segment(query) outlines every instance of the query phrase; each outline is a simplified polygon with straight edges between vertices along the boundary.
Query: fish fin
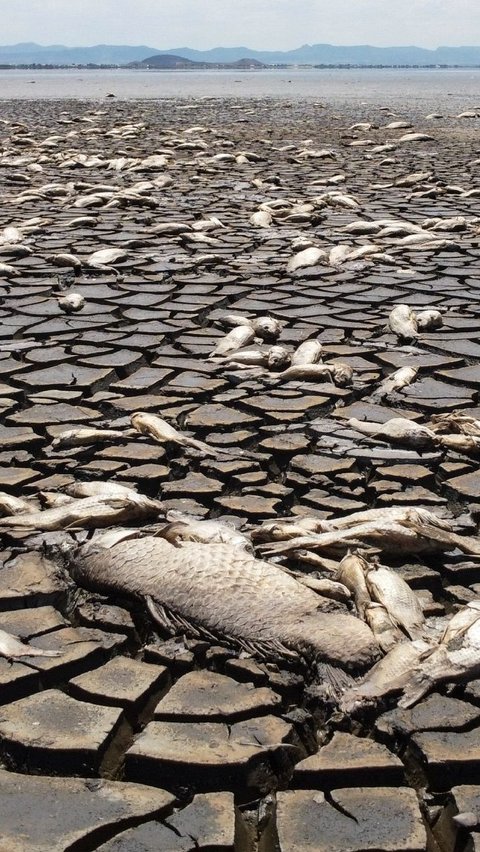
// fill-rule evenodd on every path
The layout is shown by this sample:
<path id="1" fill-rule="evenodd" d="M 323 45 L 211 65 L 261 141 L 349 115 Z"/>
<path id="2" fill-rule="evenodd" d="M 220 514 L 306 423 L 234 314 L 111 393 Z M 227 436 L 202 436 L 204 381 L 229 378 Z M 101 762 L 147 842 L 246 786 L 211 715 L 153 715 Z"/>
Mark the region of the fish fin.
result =
<path id="1" fill-rule="evenodd" d="M 249 654 L 263 660 L 270 660 L 274 657 L 285 659 L 298 659 L 298 654 L 279 641 L 274 640 L 258 641 L 248 641 L 221 632 L 215 633 L 210 631 L 201 624 L 195 623 L 184 617 L 147 595 L 145 599 L 148 611 L 153 621 L 162 629 L 174 635 L 180 633 L 188 635 L 194 638 L 207 639 L 212 642 L 222 642 L 234 647 L 245 651 Z"/>

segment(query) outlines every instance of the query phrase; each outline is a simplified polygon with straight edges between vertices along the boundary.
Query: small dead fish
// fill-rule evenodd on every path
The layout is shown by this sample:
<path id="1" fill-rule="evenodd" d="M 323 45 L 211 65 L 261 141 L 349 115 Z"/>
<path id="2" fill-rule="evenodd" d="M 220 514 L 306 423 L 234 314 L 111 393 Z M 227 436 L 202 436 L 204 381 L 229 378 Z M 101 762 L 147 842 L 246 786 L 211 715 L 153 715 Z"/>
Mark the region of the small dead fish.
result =
<path id="1" fill-rule="evenodd" d="M 372 701 L 376 701 L 394 692 L 398 692 L 407 684 L 413 670 L 418 663 L 432 652 L 434 648 L 423 640 L 399 642 L 387 653 L 385 657 L 373 666 L 365 677 L 358 684 L 346 691 L 340 702 L 340 709 L 346 713 L 353 713 Z"/>
<path id="2" fill-rule="evenodd" d="M 392 622 L 403 630 L 410 639 L 418 639 L 422 636 L 425 619 L 421 605 L 415 593 L 402 578 L 392 570 L 382 566 L 370 565 L 368 563 L 365 575 L 366 583 L 372 599 L 384 606 Z"/>
<path id="3" fill-rule="evenodd" d="M 35 506 L 27 501 L 10 495 L 5 492 L 0 492 L 0 513 L 7 515 L 14 515 L 28 513 L 35 511 Z"/>
<path id="4" fill-rule="evenodd" d="M 154 439 L 160 443 L 173 443 L 185 447 L 191 447 L 201 452 L 205 455 L 216 457 L 220 452 L 205 443 L 190 437 L 181 433 L 162 419 L 155 415 L 142 412 L 137 412 L 132 414 L 130 419 L 133 427 L 142 434 Z"/>
<path id="5" fill-rule="evenodd" d="M 125 440 L 126 433 L 114 430 L 77 427 L 66 431 L 57 436 L 52 443 L 52 447 L 56 449 L 71 448 L 75 447 L 121 440 Z"/>
<path id="6" fill-rule="evenodd" d="M 351 366 L 342 362 L 337 362 L 329 365 L 332 371 L 333 380 L 335 384 L 341 387 L 351 386 L 353 380 L 354 372 Z"/>
<path id="7" fill-rule="evenodd" d="M 272 222 L 273 218 L 270 212 L 265 210 L 263 211 L 256 211 L 250 216 L 249 223 L 255 227 L 263 228 L 267 228 L 271 227 Z"/>
<path id="8" fill-rule="evenodd" d="M 185 542 L 197 542 L 205 544 L 218 543 L 229 544 L 243 549 L 249 552 L 253 551 L 252 544 L 249 538 L 238 531 L 234 525 L 226 522 L 211 520 L 199 520 L 179 512 L 168 512 L 167 520 L 173 519 L 161 532 L 161 536 L 171 543 L 180 546 Z"/>
<path id="9" fill-rule="evenodd" d="M 53 264 L 57 266 L 67 266 L 72 267 L 75 269 L 81 269 L 82 264 L 79 258 L 75 255 L 68 253 L 60 253 L 51 257 L 50 259 Z"/>
<path id="10" fill-rule="evenodd" d="M 96 497 L 79 499 L 60 507 L 19 515 L 0 518 L 0 528 L 24 529 L 46 531 L 60 530 L 75 527 L 95 528 L 158 515 L 163 504 L 139 494 L 133 492 L 127 497 Z"/>
<path id="11" fill-rule="evenodd" d="M 128 253 L 122 249 L 108 248 L 110 249 L 102 249 L 92 253 L 86 260 L 87 265 L 94 268 L 100 268 L 107 266 L 126 260 Z"/>
<path id="12" fill-rule="evenodd" d="M 476 600 L 470 602 L 453 615 L 448 624 L 441 638 L 441 643 L 447 645 L 461 637 L 480 617 L 480 601 Z"/>
<path id="13" fill-rule="evenodd" d="M 383 380 L 379 386 L 372 395 L 372 397 L 380 398 L 388 395 L 391 393 L 411 384 L 415 379 L 418 373 L 418 368 L 405 366 L 400 368 Z"/>
<path id="14" fill-rule="evenodd" d="M 85 303 L 85 299 L 81 294 L 75 293 L 71 293 L 63 296 L 58 297 L 58 304 L 61 309 L 66 313 L 78 312 L 84 307 Z"/>
<path id="15" fill-rule="evenodd" d="M 409 306 L 405 304 L 399 304 L 391 312 L 388 319 L 388 325 L 392 332 L 402 339 L 409 340 L 418 337 L 418 332 L 416 316 Z"/>
<path id="16" fill-rule="evenodd" d="M 300 381 L 333 381 L 333 365 L 314 363 L 308 364 L 299 364 L 288 367 L 280 374 L 279 378 L 286 381 L 291 381 L 295 380 Z"/>
<path id="17" fill-rule="evenodd" d="M 292 367 L 294 366 L 314 364 L 318 363 L 321 359 L 323 348 L 319 340 L 306 340 L 297 347 L 291 358 Z"/>
<path id="18" fill-rule="evenodd" d="M 434 432 L 427 427 L 419 424 L 406 418 L 393 418 L 382 424 L 365 421 L 361 421 L 355 418 L 350 418 L 347 422 L 352 428 L 366 435 L 375 437 L 389 442 L 401 444 L 405 446 L 418 447 L 424 447 L 434 445 L 438 443 L 438 439 Z"/>
<path id="19" fill-rule="evenodd" d="M 350 553 L 350 550 L 338 566 L 336 577 L 337 580 L 347 587 L 353 596 L 357 611 L 360 617 L 365 621 L 365 615 L 366 609 L 371 603 L 371 599 L 365 577 L 368 564 L 364 558 L 359 555 Z"/>
<path id="20" fill-rule="evenodd" d="M 403 688 L 403 695 L 399 702 L 399 707 L 408 708 L 416 703 L 434 687 L 446 682 L 468 681 L 480 675 L 480 611 L 478 617 L 461 635 L 457 636 L 453 648 L 442 642 L 438 647 L 421 665 L 417 664 L 411 674 Z"/>
<path id="21" fill-rule="evenodd" d="M 431 309 L 423 311 L 417 313 L 416 316 L 418 330 L 425 331 L 441 328 L 443 324 L 443 319 L 440 311 Z"/>
<path id="22" fill-rule="evenodd" d="M 79 481 L 67 487 L 65 491 L 67 495 L 74 498 L 99 497 L 124 497 L 128 498 L 132 495 L 136 496 L 138 493 L 133 488 L 114 482 L 104 482 L 100 481 L 84 482 Z"/>
<path id="23" fill-rule="evenodd" d="M 375 636 L 382 650 L 387 653 L 399 642 L 405 641 L 405 636 L 392 620 L 386 608 L 381 603 L 373 602 L 366 606 L 365 611 L 365 619 Z"/>
<path id="24" fill-rule="evenodd" d="M 460 453 L 464 453 L 468 455 L 476 455 L 480 453 L 480 437 L 471 435 L 457 434 L 439 434 L 439 442 L 442 446 Z"/>
<path id="25" fill-rule="evenodd" d="M 313 246 L 297 253 L 291 257 L 287 264 L 287 272 L 290 273 L 294 272 L 299 269 L 315 266 L 322 260 L 327 259 L 327 253 L 323 250 Z"/>
<path id="26" fill-rule="evenodd" d="M 221 339 L 219 341 L 212 352 L 210 358 L 226 355 L 232 352 L 234 352 L 254 341 L 255 336 L 255 332 L 251 326 L 242 324 L 234 328 Z"/>
<path id="27" fill-rule="evenodd" d="M 24 657 L 57 657 L 61 655 L 61 652 L 36 648 L 24 643 L 14 636 L 0 629 L 0 656 L 9 659 L 14 659 Z"/>
<path id="28" fill-rule="evenodd" d="M 316 592 L 322 596 L 345 603 L 350 600 L 351 596 L 349 589 L 341 583 L 327 578 L 316 578 L 309 575 L 298 572 L 292 572 L 294 577 L 301 583 Z"/>
<path id="29" fill-rule="evenodd" d="M 443 414 L 433 414 L 428 427 L 438 434 L 447 433 L 447 434 L 456 433 L 480 437 L 480 420 L 478 420 L 471 415 L 459 411 L 455 412 L 450 412 Z"/>

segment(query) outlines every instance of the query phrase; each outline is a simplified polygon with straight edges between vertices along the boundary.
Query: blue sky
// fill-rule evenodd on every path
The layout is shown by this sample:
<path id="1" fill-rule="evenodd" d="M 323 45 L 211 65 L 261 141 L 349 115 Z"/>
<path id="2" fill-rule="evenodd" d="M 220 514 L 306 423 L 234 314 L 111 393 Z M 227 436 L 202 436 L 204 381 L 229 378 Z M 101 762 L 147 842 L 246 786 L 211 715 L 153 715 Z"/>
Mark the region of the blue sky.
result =
<path id="1" fill-rule="evenodd" d="M 363 44 L 367 43 L 380 46 L 413 44 L 425 47 L 445 45 L 480 45 L 480 0 L 0 0 L 1 25 L 0 41 L 3 45 L 32 40 L 42 44 L 60 43 L 69 45 L 110 44 L 145 44 L 161 49 L 185 46 L 202 49 L 218 46 L 246 46 L 257 49 L 290 49 L 306 43 Z"/>

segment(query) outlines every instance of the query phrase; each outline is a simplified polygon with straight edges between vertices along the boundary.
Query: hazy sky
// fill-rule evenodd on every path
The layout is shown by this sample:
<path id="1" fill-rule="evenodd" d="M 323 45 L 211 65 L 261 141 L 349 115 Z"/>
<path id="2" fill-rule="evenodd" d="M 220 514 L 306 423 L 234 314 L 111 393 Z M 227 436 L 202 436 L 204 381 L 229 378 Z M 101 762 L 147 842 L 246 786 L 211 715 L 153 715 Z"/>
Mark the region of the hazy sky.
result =
<path id="1" fill-rule="evenodd" d="M 218 46 L 246 46 L 258 49 L 290 49 L 306 43 L 363 44 L 367 43 L 380 46 L 413 44 L 426 47 L 445 45 L 480 45 L 480 0 L 0 0 L 1 25 L 0 40 L 2 44 L 30 41 L 46 44 L 59 43 L 70 45 L 111 44 L 144 44 L 161 49 L 185 46 L 202 49 Z"/>

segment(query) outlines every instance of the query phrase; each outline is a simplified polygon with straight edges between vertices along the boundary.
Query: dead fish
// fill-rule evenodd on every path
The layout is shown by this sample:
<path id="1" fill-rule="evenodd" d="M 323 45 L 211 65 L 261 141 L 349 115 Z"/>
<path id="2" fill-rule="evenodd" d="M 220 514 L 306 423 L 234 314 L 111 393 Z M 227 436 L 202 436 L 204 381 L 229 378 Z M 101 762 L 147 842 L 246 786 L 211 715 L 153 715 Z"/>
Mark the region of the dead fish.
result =
<path id="1" fill-rule="evenodd" d="M 78 427 L 67 430 L 56 437 L 52 443 L 52 447 L 57 449 L 70 448 L 108 442 L 125 440 L 127 433 L 114 430 L 89 428 L 87 427 Z"/>
<path id="2" fill-rule="evenodd" d="M 424 640 L 399 642 L 377 663 L 370 670 L 360 682 L 345 692 L 340 703 L 340 709 L 346 713 L 354 713 L 370 702 L 374 702 L 394 692 L 399 692 L 408 681 L 412 671 L 418 663 L 433 651 L 433 647 Z"/>
<path id="3" fill-rule="evenodd" d="M 322 596 L 345 603 L 350 600 L 351 596 L 349 589 L 341 583 L 327 578 L 316 578 L 309 575 L 294 571 L 292 574 L 298 581 Z"/>
<path id="4" fill-rule="evenodd" d="M 366 581 L 366 575 L 367 563 L 365 559 L 358 554 L 353 554 L 349 551 L 339 564 L 336 575 L 337 580 L 347 587 L 353 596 L 356 608 L 361 619 L 365 620 L 366 609 L 371 603 L 371 598 Z"/>
<path id="5" fill-rule="evenodd" d="M 131 422 L 133 427 L 142 434 L 154 439 L 160 443 L 173 443 L 185 447 L 191 447 L 201 452 L 205 455 L 216 457 L 220 452 L 203 442 L 190 437 L 180 432 L 156 415 L 143 412 L 137 412 L 131 415 Z"/>
<path id="6" fill-rule="evenodd" d="M 27 501 L 16 497 L 4 492 L 0 492 L 0 513 L 8 515 L 12 515 L 28 513 L 35 511 L 35 506 Z"/>
<path id="7" fill-rule="evenodd" d="M 222 323 L 235 326 L 247 326 L 252 329 L 257 337 L 266 340 L 275 340 L 280 335 L 283 326 L 281 322 L 274 318 L 269 316 L 263 316 L 254 318 L 250 318 L 237 314 L 228 314 L 221 318 Z"/>
<path id="8" fill-rule="evenodd" d="M 399 138 L 398 142 L 408 143 L 412 142 L 429 141 L 434 141 L 434 137 L 425 133 L 417 132 L 408 133 Z"/>
<path id="9" fill-rule="evenodd" d="M 280 374 L 279 378 L 286 381 L 298 380 L 299 381 L 333 381 L 333 373 L 334 375 L 333 365 L 314 363 L 306 364 L 299 364 L 288 367 Z"/>
<path id="10" fill-rule="evenodd" d="M 392 570 L 381 566 L 367 563 L 365 574 L 366 582 L 371 598 L 384 606 L 392 622 L 403 630 L 410 639 L 418 639 L 422 637 L 425 619 L 421 605 L 415 593 L 402 578 Z"/>
<path id="11" fill-rule="evenodd" d="M 358 523 L 358 525 L 336 530 L 330 530 L 316 534 L 312 533 L 269 544 L 259 545 L 263 555 L 277 555 L 305 549 L 318 550 L 328 553 L 344 553 L 353 547 L 374 547 L 385 553 L 398 554 L 399 550 L 408 553 L 433 553 L 451 550 L 458 547 L 467 553 L 480 554 L 480 541 L 472 537 L 461 536 L 421 521 L 413 509 L 409 509 L 410 517 L 401 522 L 393 520 L 381 520 Z"/>
<path id="12" fill-rule="evenodd" d="M 47 509 L 60 507 L 73 502 L 75 498 L 59 492 L 51 492 L 41 491 L 39 495 L 42 506 L 47 508 Z"/>
<path id="13" fill-rule="evenodd" d="M 403 695 L 399 702 L 399 707 L 408 708 L 414 705 L 433 688 L 442 683 L 464 681 L 468 681 L 477 677 L 480 673 L 480 611 L 477 611 L 477 619 L 451 642 L 450 646 L 443 641 L 426 660 L 420 665 L 415 666 L 403 688 Z"/>
<path id="14" fill-rule="evenodd" d="M 328 257 L 328 265 L 333 267 L 340 266 L 344 261 L 348 259 L 350 254 L 352 250 L 350 246 L 342 245 L 337 245 L 332 248 L 329 252 Z"/>
<path id="15" fill-rule="evenodd" d="M 388 325 L 392 332 L 402 339 L 409 340 L 418 337 L 417 323 L 415 314 L 407 304 L 399 304 L 391 312 L 388 319 Z"/>
<path id="16" fill-rule="evenodd" d="M 418 373 L 418 368 L 405 366 L 398 369 L 381 382 L 380 386 L 376 389 L 372 395 L 373 398 L 379 398 L 387 396 L 391 393 L 411 384 L 415 379 Z"/>
<path id="17" fill-rule="evenodd" d="M 56 657 L 60 656 L 61 652 L 32 647 L 24 643 L 18 638 L 0 629 L 0 656 L 9 659 L 15 659 L 23 657 Z"/>
<path id="18" fill-rule="evenodd" d="M 57 298 L 59 307 L 66 313 L 78 312 L 84 307 L 85 303 L 85 299 L 81 294 L 77 293 L 70 293 L 63 296 Z"/>
<path id="19" fill-rule="evenodd" d="M 255 336 L 255 332 L 251 326 L 242 324 L 235 327 L 218 342 L 209 357 L 213 358 L 234 352 L 254 341 Z"/>
<path id="20" fill-rule="evenodd" d="M 162 504 L 143 495 L 133 492 L 127 497 L 95 497 L 80 499 L 59 507 L 31 513 L 0 518 L 0 528 L 7 529 L 22 529 L 48 531 L 67 529 L 71 527 L 93 528 L 108 526 L 112 524 L 158 515 L 162 508 Z"/>
<path id="21" fill-rule="evenodd" d="M 405 640 L 405 636 L 399 628 L 393 622 L 387 610 L 382 604 L 376 602 L 372 602 L 365 607 L 365 619 L 375 636 L 380 646 L 385 653 L 388 653 L 397 643 Z"/>
<path id="22" fill-rule="evenodd" d="M 343 387 L 350 386 L 353 381 L 354 372 L 351 366 L 342 362 L 337 362 L 330 365 L 334 382 L 337 386 Z"/>
<path id="23" fill-rule="evenodd" d="M 270 370 L 280 370 L 290 364 L 290 354 L 286 348 L 278 345 L 270 347 L 267 353 L 267 365 Z"/>
<path id="24" fill-rule="evenodd" d="M 436 434 L 449 433 L 456 433 L 480 437 L 480 421 L 471 415 L 461 412 L 456 411 L 432 415 L 429 426 Z"/>
<path id="25" fill-rule="evenodd" d="M 318 363 L 321 359 L 323 348 L 319 340 L 307 340 L 298 346 L 291 358 L 291 363 L 292 367 L 302 365 L 314 364 Z"/>
<path id="26" fill-rule="evenodd" d="M 443 319 L 440 311 L 431 309 L 429 310 L 421 311 L 416 314 L 417 326 L 420 331 L 426 331 L 441 328 L 443 324 Z"/>
<path id="27" fill-rule="evenodd" d="M 75 269 L 80 269 L 82 265 L 81 261 L 77 256 L 70 253 L 61 253 L 53 255 L 50 259 L 53 264 L 57 266 L 67 266 L 72 267 Z"/>
<path id="28" fill-rule="evenodd" d="M 459 434 L 439 434 L 439 441 L 442 446 L 460 453 L 464 453 L 468 455 L 477 455 L 480 451 L 480 437 L 478 436 Z"/>
<path id="29" fill-rule="evenodd" d="M 0 261 L 0 276 L 4 276 L 6 278 L 16 277 L 20 275 L 20 271 L 16 269 L 11 265 Z"/>
<path id="30" fill-rule="evenodd" d="M 372 436 L 386 441 L 412 447 L 424 447 L 434 445 L 438 443 L 438 439 L 434 432 L 427 427 L 405 418 L 392 418 L 384 423 L 375 423 L 367 421 L 361 421 L 356 418 L 351 418 L 346 422 L 352 428 L 366 435 Z"/>
<path id="31" fill-rule="evenodd" d="M 270 228 L 273 220 L 272 214 L 268 211 L 264 210 L 254 212 L 250 217 L 249 221 L 251 225 L 261 228 Z"/>
<path id="32" fill-rule="evenodd" d="M 290 273 L 294 272 L 299 269 L 305 268 L 317 265 L 322 260 L 327 259 L 327 252 L 317 247 L 313 246 L 297 253 L 291 257 L 287 264 L 287 272 Z"/>
<path id="33" fill-rule="evenodd" d="M 448 623 L 441 637 L 441 643 L 447 645 L 461 637 L 480 617 L 480 601 L 475 600 L 468 603 L 457 612 L 453 616 Z"/>
<path id="34" fill-rule="evenodd" d="M 128 498 L 132 495 L 135 497 L 138 493 L 133 488 L 114 482 L 105 482 L 101 481 L 83 482 L 78 481 L 71 485 L 66 487 L 65 491 L 67 495 L 74 498 L 99 497 L 124 497 Z"/>
<path id="35" fill-rule="evenodd" d="M 96 251 L 87 257 L 86 262 L 87 265 L 94 268 L 100 268 L 107 266 L 126 260 L 128 253 L 122 249 L 109 248 Z"/>
<path id="36" fill-rule="evenodd" d="M 342 612 L 323 611 L 333 606 L 277 566 L 254 558 L 242 549 L 223 544 L 187 543 L 179 549 L 160 538 L 145 537 L 131 542 L 124 541 L 108 550 L 91 545 L 82 546 L 74 555 L 70 570 L 75 581 L 91 589 L 130 595 L 149 601 L 149 611 L 161 625 L 198 635 L 223 637 L 264 657 L 283 655 L 302 654 L 351 668 L 368 666 L 379 656 L 379 648 L 369 628 L 359 620 Z"/>
<path id="37" fill-rule="evenodd" d="M 253 551 L 251 540 L 245 535 L 239 532 L 234 525 L 224 521 L 208 520 L 200 520 L 179 512 L 169 512 L 166 519 L 171 522 L 161 530 L 161 536 L 174 545 L 181 546 L 186 542 L 196 542 L 205 544 L 222 543 L 238 547 L 249 552 Z"/>

